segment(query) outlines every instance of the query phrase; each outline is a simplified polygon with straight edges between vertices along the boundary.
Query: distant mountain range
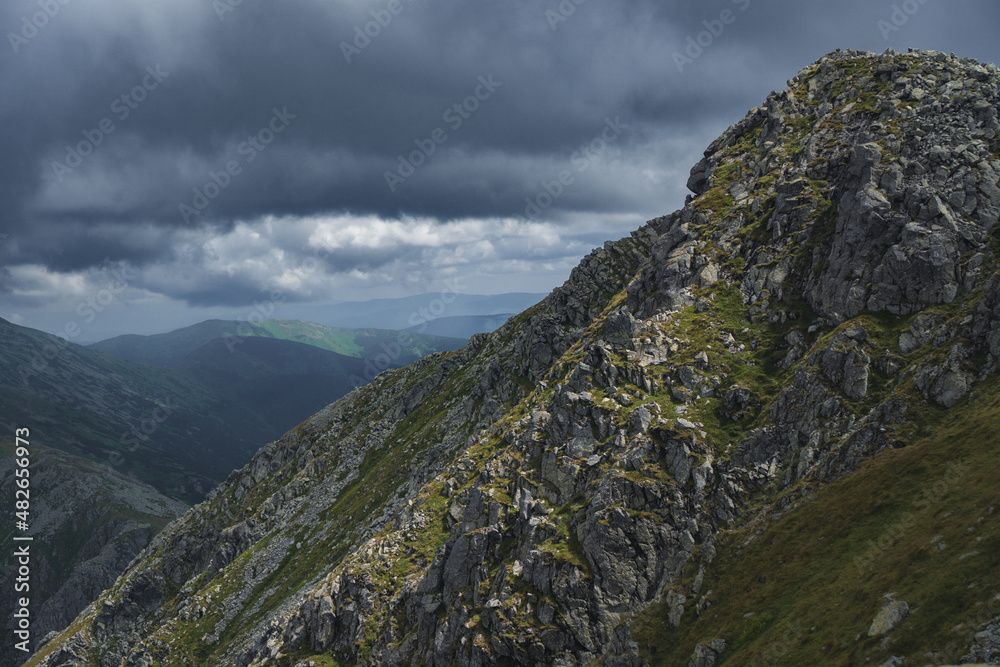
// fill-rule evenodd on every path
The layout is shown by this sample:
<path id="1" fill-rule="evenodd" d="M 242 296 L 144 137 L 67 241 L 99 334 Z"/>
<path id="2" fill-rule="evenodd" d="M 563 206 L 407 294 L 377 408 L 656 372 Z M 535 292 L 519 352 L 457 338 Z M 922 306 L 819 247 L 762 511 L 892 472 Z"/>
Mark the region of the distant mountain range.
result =
<path id="1" fill-rule="evenodd" d="M 294 308 L 295 317 L 335 327 L 355 328 L 370 327 L 395 330 L 412 330 L 422 333 L 468 338 L 471 334 L 496 330 L 511 314 L 521 312 L 542 300 L 547 295 L 531 293 L 509 293 L 493 295 L 457 294 L 446 290 L 439 293 L 428 293 L 392 299 L 378 299 L 360 302 L 346 302 L 321 306 L 305 306 Z"/>
<path id="2" fill-rule="evenodd" d="M 443 337 L 435 335 L 401 336 L 400 332 L 369 328 L 359 329 L 337 328 L 314 323 L 295 320 L 270 320 L 258 323 L 216 320 L 211 320 L 162 334 L 144 336 L 136 335 L 123 335 L 92 344 L 88 348 L 133 361 L 165 366 L 181 364 L 192 353 L 215 340 L 229 352 L 234 352 L 250 340 L 262 338 L 294 342 L 353 358 L 374 359 L 384 354 L 389 355 L 396 365 L 405 365 L 427 354 L 438 351 L 460 349 L 468 337 Z"/>
<path id="3" fill-rule="evenodd" d="M 404 331 L 419 332 L 429 335 L 442 336 L 452 336 L 462 338 L 469 338 L 478 333 L 486 333 L 494 331 L 504 324 L 514 313 L 492 315 L 473 315 L 437 318 L 406 329 Z"/>

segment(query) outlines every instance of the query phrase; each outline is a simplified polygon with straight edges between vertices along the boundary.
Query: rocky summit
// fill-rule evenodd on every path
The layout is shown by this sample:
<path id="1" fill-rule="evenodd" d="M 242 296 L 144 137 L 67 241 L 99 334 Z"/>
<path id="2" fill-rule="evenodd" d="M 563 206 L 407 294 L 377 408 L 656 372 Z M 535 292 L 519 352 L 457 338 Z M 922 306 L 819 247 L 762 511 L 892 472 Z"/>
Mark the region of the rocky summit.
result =
<path id="1" fill-rule="evenodd" d="M 677 211 L 589 254 L 563 286 L 492 334 L 475 335 L 466 349 L 429 356 L 402 370 L 385 372 L 272 443 L 153 541 L 121 577 L 27 664 L 150 667 L 157 665 L 682 665 L 931 664 L 998 661 L 1000 657 L 1000 512 L 996 512 L 1000 421 L 1000 288 L 996 223 L 1000 212 L 1000 69 L 936 52 L 837 52 L 806 68 L 710 145 L 687 182 L 694 195 Z"/>

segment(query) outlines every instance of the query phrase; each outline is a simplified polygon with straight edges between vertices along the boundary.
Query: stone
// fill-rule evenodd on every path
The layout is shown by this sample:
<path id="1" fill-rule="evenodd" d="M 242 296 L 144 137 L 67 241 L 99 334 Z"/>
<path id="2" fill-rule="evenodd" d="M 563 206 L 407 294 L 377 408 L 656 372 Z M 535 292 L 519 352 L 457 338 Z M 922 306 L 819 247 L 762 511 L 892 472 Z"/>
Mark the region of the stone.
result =
<path id="1" fill-rule="evenodd" d="M 968 375 L 960 371 L 958 372 L 950 371 L 941 375 L 934 384 L 930 392 L 934 401 L 945 407 L 953 407 L 971 388 L 972 382 Z"/>
<path id="2" fill-rule="evenodd" d="M 630 429 L 633 434 L 642 434 L 647 433 L 654 417 L 652 412 L 645 404 L 633 410 L 630 420 Z"/>
<path id="3" fill-rule="evenodd" d="M 698 272 L 698 283 L 700 287 L 705 288 L 709 287 L 719 280 L 719 268 L 716 264 L 709 262 Z"/>
<path id="4" fill-rule="evenodd" d="M 696 646 L 688 662 L 688 667 L 715 667 L 719 656 L 725 651 L 726 643 L 724 639 L 716 639 L 708 643 Z"/>
<path id="5" fill-rule="evenodd" d="M 853 400 L 860 400 L 867 395 L 869 371 L 871 361 L 869 356 L 858 344 L 857 338 L 863 334 L 863 329 L 861 333 L 850 331 L 839 333 L 822 352 L 818 360 L 825 376 Z"/>
<path id="6" fill-rule="evenodd" d="M 905 602 L 889 598 L 885 603 L 873 620 L 868 632 L 868 636 L 872 637 L 877 636 L 886 635 L 896 627 L 910 615 L 909 605 Z"/>
<path id="7" fill-rule="evenodd" d="M 986 623 L 984 628 L 974 634 L 973 644 L 968 653 L 961 658 L 960 662 L 964 664 L 973 663 L 996 664 L 1000 663 L 1000 615 Z"/>
<path id="8" fill-rule="evenodd" d="M 609 343 L 621 345 L 631 341 L 643 328 L 640 322 L 637 321 L 627 307 L 622 307 L 607 316 L 603 329 L 603 334 L 605 338 Z"/>

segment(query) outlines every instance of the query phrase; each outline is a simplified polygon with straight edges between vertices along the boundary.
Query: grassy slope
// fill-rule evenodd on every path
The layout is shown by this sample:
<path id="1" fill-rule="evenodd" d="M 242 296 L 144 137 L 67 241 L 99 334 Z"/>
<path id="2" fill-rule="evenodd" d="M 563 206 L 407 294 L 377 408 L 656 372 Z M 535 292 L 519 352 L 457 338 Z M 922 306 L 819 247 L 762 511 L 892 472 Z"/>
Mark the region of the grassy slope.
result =
<path id="1" fill-rule="evenodd" d="M 465 339 L 419 334 L 402 334 L 397 331 L 377 329 L 350 329 L 336 328 L 299 320 L 269 320 L 259 325 L 277 338 L 304 343 L 352 357 L 372 358 L 386 352 L 386 347 L 392 349 L 395 344 L 402 344 L 396 363 L 405 364 L 432 353 L 440 351 L 452 351 L 460 349 L 468 343 Z"/>
<path id="2" fill-rule="evenodd" d="M 980 623 L 1000 614 L 1000 504 L 1000 456 L 1000 379 L 994 377 L 940 421 L 931 435 L 907 447 L 886 452 L 831 485 L 810 490 L 813 496 L 786 513 L 772 512 L 769 521 L 724 534 L 717 559 L 709 569 L 702 590 L 713 604 L 698 617 L 690 610 L 675 631 L 668 627 L 665 608 L 653 607 L 634 624 L 639 644 L 653 665 L 684 664 L 696 645 L 722 636 L 729 644 L 720 664 L 823 664 L 838 665 L 879 664 L 893 655 L 921 656 L 927 651 L 943 651 L 937 659 L 957 661 Z M 866 633 L 886 594 L 894 592 L 915 612 L 889 635 L 891 643 L 883 650 L 881 637 L 869 638 Z"/>

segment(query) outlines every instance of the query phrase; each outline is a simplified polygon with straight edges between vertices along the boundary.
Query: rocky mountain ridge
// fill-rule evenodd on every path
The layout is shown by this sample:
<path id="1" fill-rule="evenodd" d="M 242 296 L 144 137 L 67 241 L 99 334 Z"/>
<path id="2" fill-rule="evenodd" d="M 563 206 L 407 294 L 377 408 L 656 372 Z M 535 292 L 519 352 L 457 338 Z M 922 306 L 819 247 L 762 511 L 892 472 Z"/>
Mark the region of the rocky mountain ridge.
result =
<path id="1" fill-rule="evenodd" d="M 1000 354 L 1000 295 L 995 228 L 1000 210 L 1000 70 L 935 52 L 890 53 L 834 52 L 804 70 L 713 143 L 691 173 L 686 207 L 590 254 L 549 297 L 491 334 L 475 336 L 465 350 L 428 357 L 400 371 L 386 372 L 259 452 L 254 460 L 161 534 L 121 579 L 29 663 L 46 665 L 599 664 L 678 664 L 676 654 L 696 665 L 782 662 L 843 664 L 864 660 L 991 660 L 1000 610 L 994 606 L 1000 534 L 987 492 L 968 500 L 980 515 L 964 539 L 977 540 L 945 597 L 927 590 L 919 612 L 881 612 L 884 582 L 896 581 L 921 595 L 884 554 L 919 531 L 909 525 L 867 564 L 868 587 L 835 603 L 851 610 L 842 626 L 791 632 L 778 642 L 777 608 L 735 621 L 717 616 L 736 598 L 724 599 L 727 573 L 779 538 L 768 527 L 811 518 L 845 487 L 863 482 L 882 461 L 902 461 L 951 434 L 950 413 L 984 419 Z M 966 490 L 995 464 L 980 450 L 967 450 L 959 476 Z M 926 545 L 913 549 L 913 569 L 942 549 Z M 927 501 L 933 509 L 950 498 L 947 489 Z M 896 505 L 886 500 L 879 510 L 889 518 Z M 774 574 L 750 571 L 762 584 Z"/>

